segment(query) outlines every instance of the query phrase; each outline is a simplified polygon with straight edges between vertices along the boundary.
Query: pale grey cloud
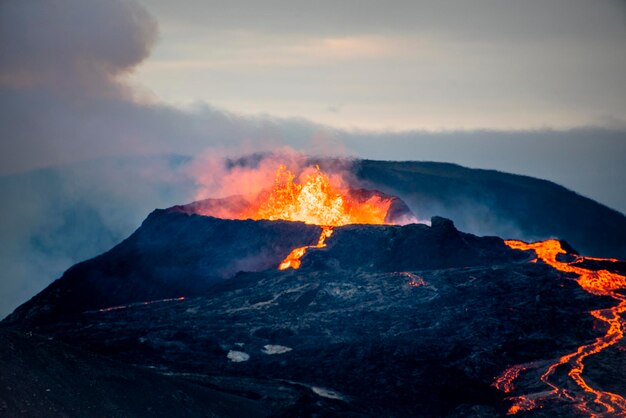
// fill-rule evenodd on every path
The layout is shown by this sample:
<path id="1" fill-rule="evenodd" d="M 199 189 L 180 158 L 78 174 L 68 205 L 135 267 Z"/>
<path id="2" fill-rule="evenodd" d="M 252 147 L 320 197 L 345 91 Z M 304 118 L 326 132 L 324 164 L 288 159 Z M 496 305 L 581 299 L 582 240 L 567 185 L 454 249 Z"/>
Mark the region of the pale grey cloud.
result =
<path id="1" fill-rule="evenodd" d="M 260 3 L 247 0 L 191 0 L 175 3 L 164 0 L 143 0 L 144 4 L 159 18 L 163 27 L 171 26 L 180 33 L 193 29 L 198 34 L 219 30 L 251 30 L 268 33 L 344 36 L 356 33 L 421 33 L 453 38 L 479 40 L 543 40 L 547 37 L 554 38 L 569 38 L 608 40 L 624 34 L 623 26 L 626 20 L 626 6 L 622 0 L 602 0 L 595 2 L 583 0 L 475 0 L 471 1 L 455 0 L 340 0 L 322 0 L 313 2 L 304 0 L 271 0 Z"/>
<path id="2" fill-rule="evenodd" d="M 343 128 L 397 129 L 506 129 L 569 128 L 626 118 L 626 47 L 626 7 L 623 1 L 550 0 L 546 1 L 484 0 L 468 1 L 272 1 L 257 3 L 246 1 L 189 1 L 175 4 L 161 0 L 145 0 L 145 4 L 160 18 L 163 40 L 135 78 L 168 102 L 183 103 L 205 100 L 230 110 L 252 114 L 267 112 L 281 116 L 297 116 Z M 324 111 L 337 102 L 347 105 L 341 115 Z M 333 42 L 343 48 L 332 48 Z"/>
<path id="3" fill-rule="evenodd" d="M 157 38 L 157 24 L 147 10 L 134 0 L 62 0 L 51 2 L 8 0 L 0 4 L 0 149 L 0 175 L 107 156 L 160 154 L 173 152 L 192 154 L 213 146 L 234 147 L 251 151 L 279 145 L 288 139 L 296 145 L 305 142 L 310 134 L 302 141 L 292 133 L 288 122 L 277 129 L 276 122 L 269 119 L 245 119 L 202 104 L 185 111 L 154 101 L 128 81 L 127 77 L 147 56 Z"/>
<path id="4" fill-rule="evenodd" d="M 91 93 L 101 95 L 121 94 L 121 85 L 115 82 L 115 78 L 129 71 L 146 58 L 156 39 L 157 25 L 144 8 L 134 1 L 112 0 L 106 2 L 90 0 L 60 0 L 52 2 L 5 0 L 0 5 L 0 86 L 7 88 L 26 88 L 33 87 L 49 89 L 62 94 L 83 95 Z"/>

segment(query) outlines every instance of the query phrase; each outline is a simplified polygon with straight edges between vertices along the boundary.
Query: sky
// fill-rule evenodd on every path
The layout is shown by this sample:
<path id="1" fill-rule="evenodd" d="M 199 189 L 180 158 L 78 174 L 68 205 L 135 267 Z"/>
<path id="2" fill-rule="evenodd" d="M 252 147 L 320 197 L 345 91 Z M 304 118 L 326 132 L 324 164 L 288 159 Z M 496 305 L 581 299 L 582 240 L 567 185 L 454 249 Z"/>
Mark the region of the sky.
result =
<path id="1" fill-rule="evenodd" d="M 310 154 L 397 160 L 442 161 L 545 178 L 626 214 L 626 2 L 622 0 L 475 0 L 387 1 L 185 0 L 4 0 L 0 2 L 0 195 L 0 317 L 40 290 L 74 263 L 101 253 L 132 232 L 152 208 L 184 203 L 193 198 L 195 183 L 182 162 L 280 149 Z"/>
<path id="2" fill-rule="evenodd" d="M 391 144 L 379 158 L 432 159 L 546 177 L 624 211 L 626 206 L 610 197 L 623 190 L 583 186 L 571 181 L 572 167 L 561 170 L 559 160 L 553 170 L 536 174 L 527 158 L 502 165 L 500 155 L 488 158 L 493 148 L 474 145 L 486 154 L 481 161 L 455 153 L 457 145 L 468 148 L 468 133 L 502 134 L 495 148 L 517 147 L 529 137 L 535 154 L 542 151 L 535 140 L 582 129 L 590 140 L 586 146 L 574 145 L 571 153 L 592 154 L 584 170 L 600 184 L 610 184 L 603 156 L 613 159 L 623 150 L 623 138 L 614 139 L 626 130 L 626 0 L 508 0 L 316 1 L 271 0 L 260 3 L 247 0 L 210 1 L 124 0 L 58 0 L 54 2 L 7 0 L 0 4 L 0 136 L 0 175 L 108 156 L 180 153 L 193 155 L 216 146 L 253 152 L 285 145 L 307 152 L 330 146 L 334 152 L 377 158 L 370 136 Z M 420 138 L 441 133 L 445 141 L 454 133 L 456 144 L 436 153 Z M 510 133 L 526 133 L 513 141 Z"/>
<path id="3" fill-rule="evenodd" d="M 184 106 L 202 100 L 235 112 L 304 118 L 338 127 L 383 130 L 533 129 L 593 126 L 624 127 L 626 123 L 626 3 L 622 0 L 476 0 L 470 1 L 430 0 L 374 1 L 370 0 L 314 1 L 272 0 L 258 3 L 247 0 L 210 1 L 190 0 L 182 3 L 163 0 L 142 0 L 159 23 L 160 40 L 150 57 L 139 68 L 134 78 L 166 101 Z"/>

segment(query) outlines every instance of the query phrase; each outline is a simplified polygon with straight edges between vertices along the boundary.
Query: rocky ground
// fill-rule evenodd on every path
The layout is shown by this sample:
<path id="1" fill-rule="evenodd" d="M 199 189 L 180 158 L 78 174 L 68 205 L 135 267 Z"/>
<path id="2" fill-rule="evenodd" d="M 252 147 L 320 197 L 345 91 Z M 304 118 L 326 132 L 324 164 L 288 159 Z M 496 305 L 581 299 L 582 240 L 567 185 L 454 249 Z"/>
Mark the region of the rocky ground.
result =
<path id="1" fill-rule="evenodd" d="M 79 417 L 104 416 L 108 417 L 151 416 L 169 417 L 176 416 L 229 417 L 244 416 L 265 416 L 266 412 L 258 401 L 219 392 L 180 378 L 163 375 L 108 359 L 32 333 L 0 330 L 0 389 L 0 417 Z"/>
<path id="2" fill-rule="evenodd" d="M 5 320 L 3 338 L 9 338 L 13 348 L 2 353 L 2 385 L 15 381 L 41 398 L 34 411 L 65 407 L 51 397 L 60 390 L 67 393 L 67 407 L 83 408 L 75 388 L 88 388 L 87 380 L 96 385 L 89 405 L 101 415 L 108 415 L 108 403 L 98 404 L 96 395 L 111 392 L 111 402 L 128 416 L 141 416 L 146 410 L 127 407 L 121 396 L 139 397 L 139 407 L 181 403 L 166 397 L 179 390 L 194 408 L 208 401 L 207 413 L 229 414 L 232 399 L 242 408 L 235 413 L 250 417 L 250 411 L 278 416 L 503 416 L 511 403 L 506 396 L 546 391 L 546 387 L 532 375 L 523 375 L 512 393 L 506 394 L 493 387 L 494 378 L 511 365 L 538 361 L 545 365 L 601 334 L 589 311 L 615 302 L 588 294 L 572 278 L 541 263 L 530 263 L 531 254 L 510 250 L 498 237 L 481 238 L 459 232 L 449 220 L 434 217 L 431 225 L 338 227 L 325 248 L 309 249 L 299 270 L 277 271 L 275 266 L 293 245 L 314 242 L 320 228 L 296 223 L 233 221 L 168 212 L 155 212 L 133 236 L 103 256 L 74 267 L 65 276 Z M 624 361 L 618 346 L 589 360 L 588 377 L 605 389 L 624 393 Z M 577 409 L 565 401 L 548 401 L 527 416 L 574 416 Z M 221 275 L 241 252 L 258 262 L 249 271 Z M 4 409 L 12 412 L 24 407 L 22 392 L 1 392 Z M 143 387 L 145 380 L 161 385 L 150 391 L 124 392 L 123 387 Z M 86 375 L 78 373 L 64 352 L 82 359 Z M 178 286 L 162 291 L 159 273 Z M 50 373 L 63 381 L 46 393 Z M 203 287 L 184 288 L 192 273 Z M 98 294 L 131 285 L 133 292 Z M 180 416 L 196 415 L 197 409 L 177 410 Z M 269 248 L 277 251 L 270 257 L 254 257 Z M 76 290 L 76 282 L 87 278 L 88 286 Z M 41 336 L 31 340 L 24 336 L 28 331 Z M 86 409 L 67 409 L 69 415 Z"/>

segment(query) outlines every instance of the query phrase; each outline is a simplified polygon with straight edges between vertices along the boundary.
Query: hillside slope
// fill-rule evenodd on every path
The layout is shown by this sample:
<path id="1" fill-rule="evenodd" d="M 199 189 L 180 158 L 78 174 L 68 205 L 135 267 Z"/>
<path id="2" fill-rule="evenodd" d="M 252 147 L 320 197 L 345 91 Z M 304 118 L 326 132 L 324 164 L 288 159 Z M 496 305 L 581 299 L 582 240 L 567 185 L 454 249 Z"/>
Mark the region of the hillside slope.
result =
<path id="1" fill-rule="evenodd" d="M 594 201 L 549 181 L 490 170 L 472 169 L 452 164 L 428 162 L 399 162 L 363 160 L 354 163 L 352 170 L 365 187 L 372 187 L 402 198 L 416 215 L 422 219 L 437 215 L 452 219 L 461 230 L 481 235 L 494 235 L 512 239 L 537 240 L 557 238 L 567 241 L 582 254 L 626 259 L 626 216 Z"/>

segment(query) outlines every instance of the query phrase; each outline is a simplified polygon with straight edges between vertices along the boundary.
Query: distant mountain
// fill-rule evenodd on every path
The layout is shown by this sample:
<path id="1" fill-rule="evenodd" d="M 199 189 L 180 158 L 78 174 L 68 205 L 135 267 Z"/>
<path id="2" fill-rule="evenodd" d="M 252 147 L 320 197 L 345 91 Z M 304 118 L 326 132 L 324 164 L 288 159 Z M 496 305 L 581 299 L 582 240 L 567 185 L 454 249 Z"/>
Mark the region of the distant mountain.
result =
<path id="1" fill-rule="evenodd" d="M 460 229 L 480 235 L 494 235 L 512 239 L 535 240 L 558 238 L 566 241 L 583 254 L 588 255 L 626 259 L 626 216 L 554 183 L 526 176 L 516 175 L 491 170 L 471 169 L 452 164 L 428 162 L 401 162 L 361 160 L 354 162 L 351 168 L 362 187 L 375 188 L 403 199 L 418 217 L 426 218 L 437 215 L 453 219 Z"/>

